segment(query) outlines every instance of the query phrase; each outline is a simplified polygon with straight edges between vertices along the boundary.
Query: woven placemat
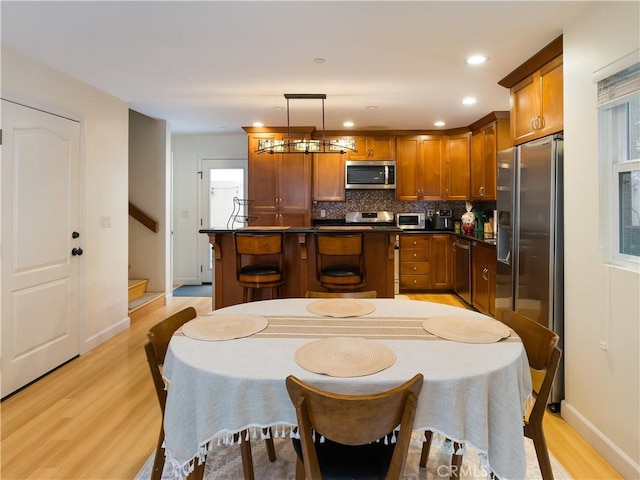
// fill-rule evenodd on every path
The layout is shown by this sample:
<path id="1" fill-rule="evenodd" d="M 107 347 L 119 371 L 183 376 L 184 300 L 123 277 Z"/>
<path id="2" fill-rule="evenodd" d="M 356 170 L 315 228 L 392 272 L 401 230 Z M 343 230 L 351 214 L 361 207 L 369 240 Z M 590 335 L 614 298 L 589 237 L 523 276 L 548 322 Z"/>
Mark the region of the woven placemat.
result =
<path id="1" fill-rule="evenodd" d="M 314 373 L 324 374 L 335 377 L 352 377 L 369 375 L 383 370 L 394 364 L 396 359 L 395 353 L 388 347 L 376 341 L 357 337 L 330 337 L 310 342 L 299 348 L 295 353 L 295 361 L 303 368 Z"/>
<path id="2" fill-rule="evenodd" d="M 183 325 L 182 332 L 185 336 L 198 340 L 217 341 L 228 340 L 250 336 L 261 331 L 267 327 L 268 321 L 265 317 L 248 314 L 212 314 L 210 315 L 202 316 L 190 321 Z"/>
<path id="3" fill-rule="evenodd" d="M 375 307 L 372 303 L 357 299 L 341 298 L 332 298 L 315 301 L 307 305 L 307 310 L 312 313 L 323 316 L 338 317 L 353 317 L 365 315 L 375 311 Z"/>
<path id="4" fill-rule="evenodd" d="M 499 321 L 489 318 L 465 316 L 437 316 L 426 319 L 423 323 L 423 328 L 427 331 L 441 338 L 454 341 L 466 343 L 493 343 L 510 336 L 510 330 L 506 325 Z"/>

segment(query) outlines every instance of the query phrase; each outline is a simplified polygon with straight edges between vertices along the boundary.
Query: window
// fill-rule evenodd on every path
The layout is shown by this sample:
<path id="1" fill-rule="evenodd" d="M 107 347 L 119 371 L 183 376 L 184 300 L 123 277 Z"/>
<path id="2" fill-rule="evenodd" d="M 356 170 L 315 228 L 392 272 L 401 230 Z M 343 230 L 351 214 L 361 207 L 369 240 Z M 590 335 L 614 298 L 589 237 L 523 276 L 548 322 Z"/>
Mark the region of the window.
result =
<path id="1" fill-rule="evenodd" d="M 605 261 L 637 269 L 640 264 L 640 62 L 604 79 L 598 83 L 599 125 L 601 166 L 602 208 L 601 215 L 604 232 L 604 247 Z"/>

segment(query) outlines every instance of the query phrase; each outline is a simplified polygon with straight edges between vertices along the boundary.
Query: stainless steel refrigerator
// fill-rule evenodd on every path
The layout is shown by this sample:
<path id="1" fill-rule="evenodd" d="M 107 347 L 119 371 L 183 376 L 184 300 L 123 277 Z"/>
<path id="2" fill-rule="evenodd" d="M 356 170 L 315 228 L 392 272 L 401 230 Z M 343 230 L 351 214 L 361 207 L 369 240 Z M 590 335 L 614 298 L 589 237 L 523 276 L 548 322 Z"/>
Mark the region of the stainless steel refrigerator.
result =
<path id="1" fill-rule="evenodd" d="M 498 213 L 497 246 L 496 315 L 499 319 L 505 309 L 513 309 L 556 332 L 560 337 L 560 348 L 563 348 L 563 203 L 562 199 L 563 135 L 551 135 L 498 153 L 497 190 L 497 207 Z M 561 362 L 549 400 L 551 410 L 557 411 L 564 396 L 563 364 Z"/>

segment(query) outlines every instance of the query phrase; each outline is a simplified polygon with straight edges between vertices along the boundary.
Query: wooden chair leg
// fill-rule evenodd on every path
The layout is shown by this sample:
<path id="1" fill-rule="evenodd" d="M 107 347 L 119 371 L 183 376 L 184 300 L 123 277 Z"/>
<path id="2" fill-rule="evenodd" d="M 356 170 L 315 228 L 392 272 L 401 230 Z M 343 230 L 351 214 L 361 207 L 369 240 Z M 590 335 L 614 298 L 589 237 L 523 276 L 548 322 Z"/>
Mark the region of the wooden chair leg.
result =
<path id="1" fill-rule="evenodd" d="M 420 460 L 419 467 L 426 468 L 427 463 L 431 445 L 432 441 L 433 433 L 432 431 L 425 431 L 425 440 L 423 443 Z"/>
<path id="2" fill-rule="evenodd" d="M 453 446 L 454 452 L 451 459 L 451 471 L 450 480 L 459 480 L 460 476 L 460 472 L 462 463 L 463 455 L 456 453 L 459 449 L 463 447 L 463 444 L 455 442 L 453 442 Z"/>
<path id="3" fill-rule="evenodd" d="M 243 468 L 244 480 L 254 480 L 254 471 L 251 450 L 251 445 L 250 441 L 247 436 L 247 431 L 245 430 L 239 433 L 242 437 L 242 440 L 240 444 L 241 454 Z"/>
<path id="4" fill-rule="evenodd" d="M 196 464 L 196 465 L 193 472 L 186 478 L 189 480 L 202 480 L 204 477 L 204 473 L 205 469 L 206 461 L 201 464 Z"/>
<path id="5" fill-rule="evenodd" d="M 164 435 L 163 424 L 161 427 L 157 444 L 155 454 L 151 478 L 151 480 L 161 480 L 162 476 L 165 460 L 164 450 L 162 446 L 164 439 Z"/>
<path id="6" fill-rule="evenodd" d="M 528 434 L 533 441 L 542 477 L 543 480 L 553 480 L 554 478 L 553 471 L 551 466 L 545 437 L 542 429 L 532 428 L 530 424 L 529 427 Z"/>
<path id="7" fill-rule="evenodd" d="M 266 436 L 268 433 L 268 438 L 265 438 L 265 443 L 267 451 L 269 461 L 272 462 L 276 460 L 275 446 L 274 445 L 272 432 L 270 427 L 268 428 L 263 428 L 263 432 Z"/>
<path id="8" fill-rule="evenodd" d="M 304 468 L 304 464 L 300 458 L 298 458 L 296 464 L 295 480 L 305 480 L 306 475 L 305 472 Z"/>

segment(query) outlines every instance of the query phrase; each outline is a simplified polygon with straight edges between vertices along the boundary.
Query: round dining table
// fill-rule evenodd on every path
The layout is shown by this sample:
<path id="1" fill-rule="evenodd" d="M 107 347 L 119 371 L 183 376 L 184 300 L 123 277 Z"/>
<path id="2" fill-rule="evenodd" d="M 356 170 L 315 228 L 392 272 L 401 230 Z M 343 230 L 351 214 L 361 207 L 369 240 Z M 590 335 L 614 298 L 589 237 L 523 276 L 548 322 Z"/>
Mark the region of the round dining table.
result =
<path id="1" fill-rule="evenodd" d="M 219 320 L 244 316 L 265 319 L 266 328 L 247 336 L 226 340 L 200 339 L 179 329 L 170 341 L 163 370 L 168 392 L 164 420 L 166 458 L 175 478 L 184 478 L 204 456 L 204 452 L 233 441 L 234 435 L 246 430 L 251 438 L 260 438 L 264 427 L 270 427 L 275 438 L 288 437 L 296 423 L 296 413 L 286 390 L 285 379 L 289 374 L 321 389 L 347 394 L 366 394 L 383 391 L 400 385 L 418 373 L 423 373 L 424 379 L 415 417 L 414 431 L 430 431 L 478 450 L 485 466 L 501 479 L 520 479 L 525 477 L 526 467 L 523 430 L 523 410 L 532 393 L 530 370 L 523 344 L 512 330 L 507 338 L 487 343 L 476 343 L 471 339 L 452 341 L 427 331 L 424 322 L 433 317 L 497 321 L 474 311 L 430 302 L 389 298 L 349 300 L 353 306 L 365 308 L 349 317 L 317 311 L 324 300 L 305 298 L 290 298 L 250 302 L 216 310 L 197 319 L 216 316 Z M 344 377 L 311 372 L 296 361 L 296 352 L 314 341 L 335 338 L 365 338 L 387 347 L 396 355 L 391 364 L 374 373 Z"/>

